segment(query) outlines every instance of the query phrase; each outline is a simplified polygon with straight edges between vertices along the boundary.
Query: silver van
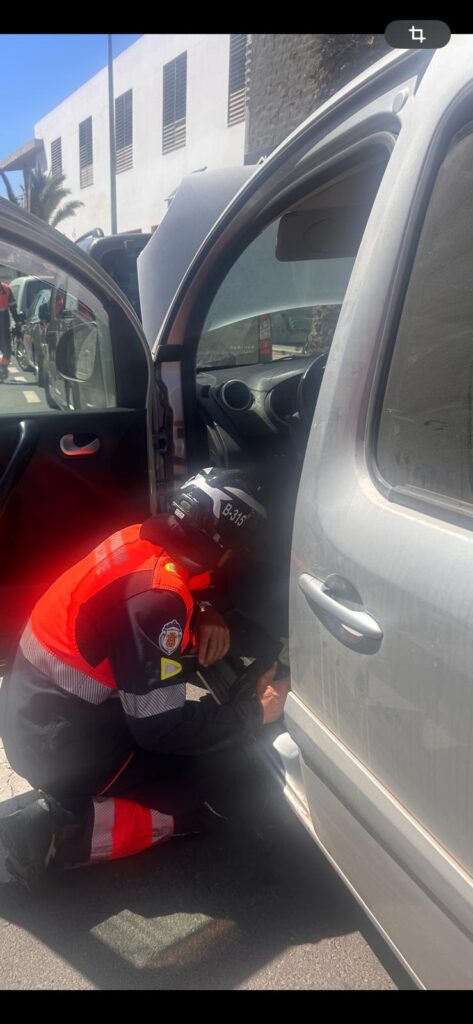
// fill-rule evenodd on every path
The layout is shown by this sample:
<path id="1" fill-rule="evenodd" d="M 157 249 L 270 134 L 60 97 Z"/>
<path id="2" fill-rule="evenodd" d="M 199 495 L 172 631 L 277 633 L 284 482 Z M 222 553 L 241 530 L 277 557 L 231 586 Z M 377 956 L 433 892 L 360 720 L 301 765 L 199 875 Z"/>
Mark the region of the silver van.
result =
<path id="1" fill-rule="evenodd" d="M 271 514 L 274 560 L 248 613 L 279 636 L 289 635 L 292 682 L 284 723 L 265 751 L 293 809 L 417 983 L 422 988 L 473 988 L 473 289 L 473 36 L 456 36 L 438 51 L 394 51 L 322 106 L 253 172 L 215 223 L 184 271 L 179 256 L 180 233 L 165 254 L 168 292 L 153 328 L 147 287 L 140 294 L 148 341 L 130 306 L 108 277 L 73 245 L 4 201 L 0 202 L 0 262 L 40 278 L 46 273 L 92 311 L 88 326 L 66 329 L 55 350 L 57 371 L 81 383 L 93 372 L 96 407 L 69 411 L 0 408 L 0 653 L 5 654 L 33 602 L 56 575 L 112 530 L 165 506 L 172 485 L 200 465 L 242 465 L 260 477 Z M 270 360 L 245 339 L 259 317 L 274 317 Z M 166 218 L 138 260 L 140 282 L 151 279 Z M 212 336 L 219 342 L 212 359 Z"/>

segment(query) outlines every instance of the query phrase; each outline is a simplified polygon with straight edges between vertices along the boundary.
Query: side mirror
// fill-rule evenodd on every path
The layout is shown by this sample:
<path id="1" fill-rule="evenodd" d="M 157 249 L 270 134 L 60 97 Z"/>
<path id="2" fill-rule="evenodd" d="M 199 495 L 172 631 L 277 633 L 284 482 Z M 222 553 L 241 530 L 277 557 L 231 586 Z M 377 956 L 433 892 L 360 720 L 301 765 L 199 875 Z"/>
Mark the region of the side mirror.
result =
<path id="1" fill-rule="evenodd" d="M 56 350 L 56 368 L 60 375 L 67 380 L 80 383 L 88 383 L 94 376 L 99 356 L 97 328 L 95 324 L 83 324 L 64 332 L 59 339 Z"/>

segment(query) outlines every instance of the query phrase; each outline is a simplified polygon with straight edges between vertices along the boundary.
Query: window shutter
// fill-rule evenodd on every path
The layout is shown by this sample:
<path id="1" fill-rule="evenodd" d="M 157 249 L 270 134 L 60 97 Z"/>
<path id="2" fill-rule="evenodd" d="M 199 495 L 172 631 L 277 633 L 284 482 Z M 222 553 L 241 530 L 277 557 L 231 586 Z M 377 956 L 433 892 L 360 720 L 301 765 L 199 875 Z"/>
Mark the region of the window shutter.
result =
<path id="1" fill-rule="evenodd" d="M 80 187 L 83 188 L 93 184 L 93 149 L 92 126 L 92 117 L 90 117 L 79 124 L 79 146 L 80 168 Z"/>
<path id="2" fill-rule="evenodd" d="M 52 174 L 57 174 L 62 173 L 62 145 L 61 136 L 55 140 L 51 142 L 51 170 Z"/>
<path id="3" fill-rule="evenodd" d="M 187 52 L 185 52 L 163 67 L 163 154 L 186 145 L 186 106 L 187 84 Z"/>
<path id="4" fill-rule="evenodd" d="M 131 89 L 115 99 L 115 128 L 116 150 L 116 173 L 120 173 L 133 167 L 133 121 L 132 98 L 132 91 Z"/>
<path id="5" fill-rule="evenodd" d="M 229 89 L 228 98 L 228 127 L 244 120 L 246 112 L 246 76 L 247 42 L 247 34 L 230 34 L 230 41 Z"/>

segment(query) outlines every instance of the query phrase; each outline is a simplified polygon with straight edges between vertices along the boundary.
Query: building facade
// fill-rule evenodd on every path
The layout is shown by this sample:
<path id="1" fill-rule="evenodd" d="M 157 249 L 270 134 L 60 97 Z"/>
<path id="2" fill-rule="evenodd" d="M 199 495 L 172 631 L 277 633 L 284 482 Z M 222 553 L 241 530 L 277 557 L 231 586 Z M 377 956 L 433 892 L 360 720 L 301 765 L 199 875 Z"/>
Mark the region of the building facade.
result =
<path id="1" fill-rule="evenodd" d="M 186 34 L 162 35 L 146 34 L 113 60 L 117 213 L 117 231 L 149 230 L 159 224 L 168 207 L 168 200 L 184 175 L 206 168 L 214 169 L 244 163 L 246 98 L 245 81 L 249 38 L 244 35 L 217 34 L 213 35 Z M 77 213 L 59 225 L 59 230 L 74 239 L 98 226 L 107 234 L 111 229 L 108 70 L 106 67 L 35 124 L 35 138 L 44 141 L 43 164 L 48 170 L 64 172 L 71 197 L 84 203 Z"/>
<path id="2" fill-rule="evenodd" d="M 384 36 L 361 34 L 288 34 L 271 33 L 251 35 L 251 60 L 247 74 L 247 110 L 245 162 L 250 164 L 267 155 L 322 103 L 370 64 L 381 58 L 389 49 Z"/>

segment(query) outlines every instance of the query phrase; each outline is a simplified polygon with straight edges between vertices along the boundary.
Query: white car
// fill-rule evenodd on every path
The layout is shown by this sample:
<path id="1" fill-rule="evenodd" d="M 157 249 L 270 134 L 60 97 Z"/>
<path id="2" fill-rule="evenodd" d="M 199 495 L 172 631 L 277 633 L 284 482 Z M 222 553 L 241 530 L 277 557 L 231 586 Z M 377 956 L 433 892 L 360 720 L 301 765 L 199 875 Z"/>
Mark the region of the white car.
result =
<path id="1" fill-rule="evenodd" d="M 246 181 L 209 231 L 191 246 L 186 260 L 187 220 L 179 228 L 177 199 L 138 261 L 144 334 L 122 292 L 76 246 L 4 201 L 0 201 L 0 264 L 14 258 L 26 275 L 54 274 L 55 285 L 88 306 L 94 327 L 65 323 L 55 349 L 56 372 L 80 387 L 93 379 L 94 407 L 35 412 L 34 404 L 1 409 L 0 460 L 1 571 L 0 576 L 0 653 L 6 655 L 35 600 L 56 576 L 113 531 L 166 507 L 171 488 L 194 469 L 215 464 L 246 467 L 259 476 L 265 493 L 273 558 L 257 589 L 247 588 L 245 614 L 289 641 L 292 685 L 280 729 L 262 751 L 299 818 L 415 980 L 424 989 L 473 987 L 473 251 L 473 37 L 464 35 L 437 50 L 394 51 L 321 106 Z M 297 310 L 319 310 L 313 321 L 333 328 L 318 355 L 274 350 L 271 361 L 258 361 L 256 349 L 239 348 L 245 320 Z M 218 367 L 198 359 L 201 342 L 207 353 L 213 331 L 232 335 L 234 340 L 219 349 Z"/>

